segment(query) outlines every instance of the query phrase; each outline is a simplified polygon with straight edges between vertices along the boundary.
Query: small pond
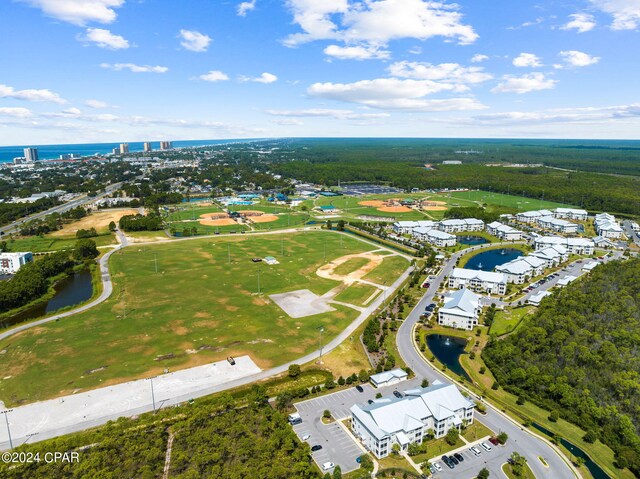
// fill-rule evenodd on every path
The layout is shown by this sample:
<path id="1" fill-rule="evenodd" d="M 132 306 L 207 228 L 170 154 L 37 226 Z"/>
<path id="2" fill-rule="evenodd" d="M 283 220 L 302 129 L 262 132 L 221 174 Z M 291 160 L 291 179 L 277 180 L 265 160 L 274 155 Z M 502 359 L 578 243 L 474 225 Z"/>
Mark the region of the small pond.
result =
<path id="1" fill-rule="evenodd" d="M 438 360 L 445 365 L 449 370 L 470 380 L 469 376 L 461 365 L 459 359 L 462 354 L 466 354 L 464 350 L 467 342 L 465 339 L 456 337 L 437 334 L 427 335 L 427 345 L 429 349 Z"/>
<path id="2" fill-rule="evenodd" d="M 462 235 L 457 237 L 457 242 L 461 244 L 468 245 L 476 245 L 487 244 L 489 241 L 485 238 L 480 236 L 468 235 Z"/>
<path id="3" fill-rule="evenodd" d="M 496 266 L 501 265 L 525 254 L 521 251 L 514 248 L 503 248 L 501 249 L 495 249 L 478 253 L 470 258 L 465 265 L 464 268 L 468 269 L 486 271 L 493 271 Z"/>

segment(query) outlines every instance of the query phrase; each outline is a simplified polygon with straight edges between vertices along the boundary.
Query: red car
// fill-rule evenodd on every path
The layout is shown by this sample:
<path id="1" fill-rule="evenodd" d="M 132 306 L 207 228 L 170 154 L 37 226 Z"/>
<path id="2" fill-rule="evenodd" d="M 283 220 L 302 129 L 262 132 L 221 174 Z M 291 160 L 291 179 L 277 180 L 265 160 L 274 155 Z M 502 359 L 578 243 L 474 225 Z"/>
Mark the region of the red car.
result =
<path id="1" fill-rule="evenodd" d="M 495 437 L 491 437 L 490 439 L 489 437 L 489 443 L 490 441 L 493 445 L 498 446 L 500 444 L 497 438 Z"/>

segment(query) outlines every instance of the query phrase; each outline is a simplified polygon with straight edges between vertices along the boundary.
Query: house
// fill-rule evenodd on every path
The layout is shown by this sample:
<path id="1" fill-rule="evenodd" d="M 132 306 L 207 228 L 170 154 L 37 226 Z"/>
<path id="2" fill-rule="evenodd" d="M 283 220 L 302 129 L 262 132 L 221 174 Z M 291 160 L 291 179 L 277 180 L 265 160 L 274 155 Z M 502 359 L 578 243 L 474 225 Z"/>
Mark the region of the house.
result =
<path id="1" fill-rule="evenodd" d="M 374 387 L 378 388 L 392 385 L 408 379 L 408 373 L 401 369 L 395 369 L 393 370 L 387 371 L 376 374 L 370 376 L 370 381 Z"/>
<path id="2" fill-rule="evenodd" d="M 564 234 L 577 233 L 578 225 L 563 219 L 559 219 L 552 216 L 545 216 L 537 219 L 537 224 L 542 228 L 560 232 Z"/>
<path id="3" fill-rule="evenodd" d="M 589 255 L 593 254 L 595 244 L 592 240 L 585 238 L 566 238 L 558 236 L 537 236 L 534 241 L 534 246 L 536 250 L 545 248 L 549 246 L 561 246 L 567 249 L 570 254 L 578 254 Z"/>
<path id="4" fill-rule="evenodd" d="M 439 247 L 455 246 L 458 238 L 454 235 L 437 230 L 433 230 L 429 230 L 426 234 L 426 240 L 431 243 Z"/>
<path id="5" fill-rule="evenodd" d="M 551 293 L 547 291 L 541 291 L 529 297 L 527 301 L 528 303 L 533 305 L 535 306 L 539 306 L 542 300 L 546 297 L 551 295 Z"/>
<path id="6" fill-rule="evenodd" d="M 445 298 L 445 304 L 439 309 L 438 316 L 438 324 L 455 328 L 460 329 L 472 330 L 474 326 L 478 324 L 478 319 L 482 308 L 479 296 L 466 288 L 462 288 Z"/>
<path id="7" fill-rule="evenodd" d="M 448 288 L 453 289 L 459 289 L 465 287 L 473 291 L 482 291 L 492 294 L 505 295 L 507 286 L 507 279 L 505 275 L 501 273 L 474 270 L 459 268 L 454 268 L 449 278 Z"/>
<path id="8" fill-rule="evenodd" d="M 402 451 L 406 451 L 411 443 L 421 444 L 431 429 L 436 438 L 441 438 L 452 428 L 459 429 L 463 423 L 473 423 L 475 404 L 461 394 L 453 384 L 445 384 L 437 380 L 430 387 L 407 390 L 404 397 L 386 396 L 369 404 L 357 404 L 351 407 L 351 428 L 353 433 L 365 447 L 379 459 L 391 454 L 394 444 L 398 444 Z"/>
<path id="9" fill-rule="evenodd" d="M 586 221 L 588 216 L 587 211 L 582 209 L 564 208 L 556 208 L 554 211 L 554 217 L 562 219 L 569 219 L 581 221 Z"/>
<path id="10" fill-rule="evenodd" d="M 522 239 L 524 233 L 523 232 L 512 227 L 499 222 L 495 221 L 486 225 L 486 231 L 490 234 L 499 238 L 504 241 L 517 241 Z"/>
<path id="11" fill-rule="evenodd" d="M 33 254 L 30 252 L 7 252 L 5 253 L 0 253 L 0 274 L 14 274 L 24 265 L 28 263 L 33 261 Z"/>

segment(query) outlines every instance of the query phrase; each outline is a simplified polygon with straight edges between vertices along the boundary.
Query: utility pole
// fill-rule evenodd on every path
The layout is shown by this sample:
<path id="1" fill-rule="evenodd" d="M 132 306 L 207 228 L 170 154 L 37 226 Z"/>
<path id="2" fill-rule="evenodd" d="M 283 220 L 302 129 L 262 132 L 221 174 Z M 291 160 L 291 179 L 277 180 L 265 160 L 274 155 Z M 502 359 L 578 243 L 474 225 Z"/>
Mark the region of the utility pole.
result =
<path id="1" fill-rule="evenodd" d="M 153 410 L 154 414 L 156 412 L 155 397 L 154 393 L 153 380 L 156 376 L 152 377 L 151 377 L 144 379 L 150 381 L 151 388 L 152 402 L 153 406 Z"/>
<path id="2" fill-rule="evenodd" d="M 157 258 L 157 253 L 154 253 L 155 272 L 157 275 L 158 271 Z"/>
<path id="3" fill-rule="evenodd" d="M 319 363 L 323 362 L 322 361 L 322 333 L 324 332 L 324 328 L 320 326 L 319 331 Z"/>
<path id="4" fill-rule="evenodd" d="M 1 414 L 4 414 L 6 423 L 7 432 L 9 440 L 10 448 L 12 451 L 13 447 L 12 440 L 11 436 L 9 423 L 8 420 L 8 413 L 12 412 L 13 410 L 14 409 L 9 409 L 1 412 Z"/>
<path id="5" fill-rule="evenodd" d="M 227 243 L 228 249 L 228 263 L 231 264 L 231 258 L 230 247 L 230 243 Z"/>
<path id="6" fill-rule="evenodd" d="M 260 269 L 258 266 L 258 293 L 259 295 L 261 291 L 260 280 Z"/>

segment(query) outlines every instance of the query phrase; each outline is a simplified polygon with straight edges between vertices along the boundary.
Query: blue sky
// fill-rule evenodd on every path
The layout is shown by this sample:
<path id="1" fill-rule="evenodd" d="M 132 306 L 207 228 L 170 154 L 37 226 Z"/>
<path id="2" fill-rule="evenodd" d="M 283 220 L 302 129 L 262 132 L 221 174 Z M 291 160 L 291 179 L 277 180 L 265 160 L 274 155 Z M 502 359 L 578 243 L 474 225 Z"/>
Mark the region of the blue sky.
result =
<path id="1" fill-rule="evenodd" d="M 640 32 L 640 0 L 491 1 L 361 0 L 186 0 L 3 0 L 0 16 L 0 145 L 291 136 L 527 137 L 532 138 L 640 138 L 640 100 L 638 92 Z"/>

